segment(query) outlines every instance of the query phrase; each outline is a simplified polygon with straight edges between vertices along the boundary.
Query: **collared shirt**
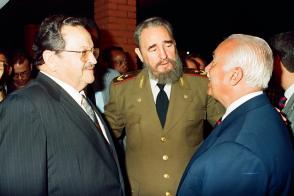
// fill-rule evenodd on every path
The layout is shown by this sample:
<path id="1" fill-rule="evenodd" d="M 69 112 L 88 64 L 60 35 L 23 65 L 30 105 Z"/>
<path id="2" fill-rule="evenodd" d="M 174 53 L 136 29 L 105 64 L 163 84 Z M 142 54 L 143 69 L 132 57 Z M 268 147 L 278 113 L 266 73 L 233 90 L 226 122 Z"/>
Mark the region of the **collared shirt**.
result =
<path id="1" fill-rule="evenodd" d="M 288 104 L 287 103 L 292 95 L 293 95 L 294 91 L 294 84 L 293 84 L 285 91 L 284 95 L 287 99 L 286 103 L 284 104 Z"/>
<path id="2" fill-rule="evenodd" d="M 256 91 L 258 92 L 254 92 L 246 95 L 240 98 L 235 101 L 230 105 L 227 108 L 225 113 L 222 118 L 222 121 L 234 110 L 241 105 L 252 98 L 262 94 L 264 92 L 260 91 Z"/>
<path id="3" fill-rule="evenodd" d="M 114 78 L 120 75 L 119 72 L 114 69 L 112 69 L 108 68 L 107 71 L 103 77 L 104 87 L 104 89 L 100 91 L 97 91 L 95 94 L 96 105 L 100 111 L 100 112 L 104 113 L 104 106 L 108 103 L 109 99 L 109 88 L 111 83 Z"/>
<path id="4" fill-rule="evenodd" d="M 157 83 L 158 81 L 154 79 L 150 78 L 150 84 L 154 100 L 155 104 L 156 103 L 156 99 L 158 94 L 160 90 L 157 85 Z M 166 92 L 168 99 L 170 99 L 171 88 L 171 84 L 166 84 L 164 87 L 164 91 Z"/>
<path id="5" fill-rule="evenodd" d="M 86 112 L 85 108 L 81 105 L 82 101 L 82 95 L 85 95 L 84 91 L 79 92 L 71 86 L 64 82 L 42 71 L 39 71 L 50 78 L 65 90 L 77 103 L 82 109 Z M 105 127 L 104 127 L 102 122 L 98 115 L 97 115 L 95 111 L 94 112 L 95 114 L 99 124 L 104 136 L 108 142 L 109 142 L 108 138 L 106 134 Z"/>

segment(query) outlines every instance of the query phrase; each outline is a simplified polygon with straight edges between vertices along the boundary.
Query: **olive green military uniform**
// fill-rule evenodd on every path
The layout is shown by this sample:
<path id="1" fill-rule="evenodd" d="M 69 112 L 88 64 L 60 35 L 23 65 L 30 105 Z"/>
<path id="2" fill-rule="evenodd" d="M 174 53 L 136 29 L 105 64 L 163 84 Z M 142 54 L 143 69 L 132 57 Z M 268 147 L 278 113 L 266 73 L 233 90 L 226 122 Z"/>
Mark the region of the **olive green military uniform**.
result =
<path id="1" fill-rule="evenodd" d="M 206 118 L 212 125 L 224 114 L 224 108 L 211 97 L 207 95 L 207 77 L 189 71 L 183 74 L 179 81 L 172 85 L 168 111 L 165 125 L 162 129 L 157 113 L 151 89 L 147 70 L 144 69 L 137 73 L 123 75 L 117 78 L 112 84 L 110 88 L 110 99 L 105 108 L 105 115 L 115 135 L 119 137 L 124 127 L 126 128 L 126 163 L 128 176 L 131 184 L 132 191 L 132 195 L 149 196 L 154 196 L 175 195 L 180 179 L 187 164 L 195 151 L 201 143 L 203 139 L 203 123 Z"/>

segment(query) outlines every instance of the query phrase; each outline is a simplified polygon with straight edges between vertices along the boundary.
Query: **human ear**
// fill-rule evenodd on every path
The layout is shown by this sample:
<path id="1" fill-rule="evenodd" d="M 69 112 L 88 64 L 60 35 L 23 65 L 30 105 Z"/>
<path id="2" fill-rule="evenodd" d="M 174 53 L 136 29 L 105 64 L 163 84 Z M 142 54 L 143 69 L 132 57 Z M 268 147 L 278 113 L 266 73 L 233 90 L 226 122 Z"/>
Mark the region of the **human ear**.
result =
<path id="1" fill-rule="evenodd" d="M 230 84 L 233 86 L 237 85 L 242 79 L 243 77 L 243 72 L 242 68 L 238 67 L 233 68 L 230 72 L 231 72 L 230 75 Z"/>
<path id="2" fill-rule="evenodd" d="M 143 58 L 141 52 L 139 48 L 135 48 L 135 52 L 141 61 L 142 62 L 143 62 Z"/>
<path id="3" fill-rule="evenodd" d="M 56 65 L 55 60 L 56 62 L 56 56 L 55 51 L 45 50 L 42 55 L 43 57 L 43 59 L 45 63 L 49 68 L 50 69 L 53 71 L 57 70 L 56 69 Z"/>

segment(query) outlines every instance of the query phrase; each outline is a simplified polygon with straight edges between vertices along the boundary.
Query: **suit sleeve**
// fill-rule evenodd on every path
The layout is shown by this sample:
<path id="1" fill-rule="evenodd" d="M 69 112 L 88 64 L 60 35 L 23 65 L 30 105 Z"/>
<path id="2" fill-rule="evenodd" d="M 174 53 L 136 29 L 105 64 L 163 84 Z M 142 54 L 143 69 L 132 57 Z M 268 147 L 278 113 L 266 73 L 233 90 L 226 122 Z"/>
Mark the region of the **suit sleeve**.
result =
<path id="1" fill-rule="evenodd" d="M 225 110 L 224 106 L 212 97 L 210 96 L 208 96 L 207 107 L 207 119 L 209 123 L 213 126 L 217 121 L 218 120 L 222 117 L 225 111 Z"/>
<path id="2" fill-rule="evenodd" d="M 110 90 L 110 95 L 108 104 L 105 107 L 105 116 L 113 132 L 116 137 L 120 137 L 122 133 L 122 131 L 125 126 L 125 122 L 124 118 L 123 109 L 119 106 L 122 106 L 122 101 L 121 97 L 117 91 L 117 89 L 118 87 L 112 84 L 111 83 Z"/>
<path id="3" fill-rule="evenodd" d="M 291 112 L 288 116 L 286 113 L 286 116 L 289 122 L 288 123 L 290 124 L 291 132 L 293 132 L 289 134 L 292 134 L 291 137 L 294 137 L 294 112 Z"/>
<path id="4" fill-rule="evenodd" d="M 47 177 L 46 156 L 47 158 L 46 149 L 46 138 L 39 114 L 35 106 L 31 101 L 24 97 L 20 97 L 19 95 L 11 95 L 0 106 L 0 185 L 0 195 L 47 195 Z"/>
<path id="5" fill-rule="evenodd" d="M 179 195 L 204 195 L 206 196 L 223 195 L 233 196 L 238 195 L 248 195 L 253 196 L 266 195 L 269 177 L 267 170 L 262 161 L 253 153 L 245 147 L 241 145 L 233 143 L 224 143 L 210 149 L 198 158 L 195 164 L 192 163 L 180 190 L 181 194 Z"/>

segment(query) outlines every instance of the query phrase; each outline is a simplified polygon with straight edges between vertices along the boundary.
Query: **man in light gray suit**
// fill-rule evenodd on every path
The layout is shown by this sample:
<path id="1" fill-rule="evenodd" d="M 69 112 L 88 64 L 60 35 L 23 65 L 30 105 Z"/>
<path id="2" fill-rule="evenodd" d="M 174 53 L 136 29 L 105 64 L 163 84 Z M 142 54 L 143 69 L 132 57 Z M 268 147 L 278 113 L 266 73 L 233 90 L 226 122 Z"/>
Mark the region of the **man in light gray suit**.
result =
<path id="1" fill-rule="evenodd" d="M 275 59 L 274 72 L 275 76 L 279 79 L 281 86 L 285 91 L 284 95 L 287 99 L 285 106 L 282 111 L 286 116 L 289 122 L 288 122 L 292 130 L 293 135 L 294 133 L 294 31 L 290 32 L 286 32 L 277 34 L 272 37 L 270 41 L 270 44 L 273 50 Z"/>

